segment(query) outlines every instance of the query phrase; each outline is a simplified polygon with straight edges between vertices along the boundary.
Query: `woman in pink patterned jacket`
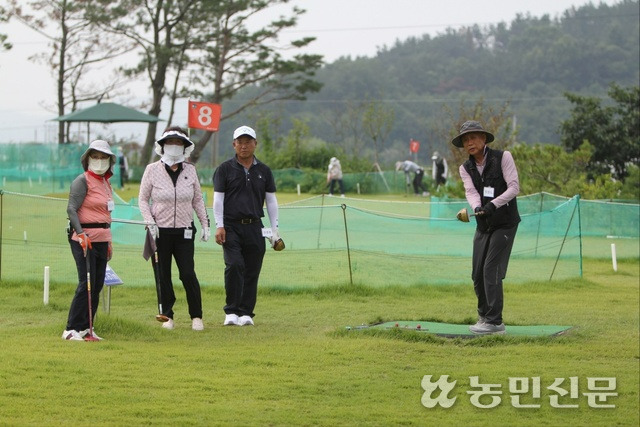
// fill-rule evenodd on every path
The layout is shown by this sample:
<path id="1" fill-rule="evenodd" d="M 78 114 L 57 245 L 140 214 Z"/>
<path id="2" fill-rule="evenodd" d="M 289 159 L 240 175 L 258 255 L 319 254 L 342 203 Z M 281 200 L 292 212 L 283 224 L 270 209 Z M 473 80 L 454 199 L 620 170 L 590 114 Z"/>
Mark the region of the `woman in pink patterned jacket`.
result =
<path id="1" fill-rule="evenodd" d="M 207 242 L 210 236 L 210 226 L 195 165 L 185 161 L 194 148 L 194 144 L 180 127 L 169 127 L 155 143 L 155 152 L 162 157 L 159 161 L 147 165 L 141 181 L 139 193 L 139 207 L 145 222 L 152 225 L 148 226 L 151 235 L 155 238 L 158 255 L 158 273 L 160 305 L 163 311 L 157 318 L 165 323 L 161 325 L 168 330 L 175 327 L 173 307 L 176 299 L 171 278 L 171 265 L 173 257 L 179 270 L 179 276 L 185 290 L 193 330 L 203 330 L 201 292 L 194 265 L 194 240 L 197 231 L 194 224 L 193 213 L 195 212 L 202 226 L 201 240 Z"/>

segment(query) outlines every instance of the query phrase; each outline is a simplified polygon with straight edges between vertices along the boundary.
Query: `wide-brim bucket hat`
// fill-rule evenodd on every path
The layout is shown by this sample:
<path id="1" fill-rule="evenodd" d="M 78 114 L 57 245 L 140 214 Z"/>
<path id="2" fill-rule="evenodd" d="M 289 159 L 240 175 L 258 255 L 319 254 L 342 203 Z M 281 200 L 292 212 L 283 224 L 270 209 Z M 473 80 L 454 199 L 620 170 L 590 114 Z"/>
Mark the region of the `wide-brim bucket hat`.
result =
<path id="1" fill-rule="evenodd" d="M 82 155 L 80 159 L 82 165 L 85 171 L 88 170 L 88 157 L 92 151 L 98 151 L 106 154 L 110 156 L 110 168 L 116 163 L 116 156 L 111 150 L 110 146 L 108 142 L 103 140 L 93 140 L 90 144 L 86 151 Z"/>
<path id="2" fill-rule="evenodd" d="M 155 141 L 155 151 L 159 156 L 163 156 L 163 147 L 166 140 L 172 138 L 176 138 L 182 140 L 185 147 L 185 157 L 189 157 L 190 153 L 194 150 L 195 145 L 191 139 L 184 133 L 177 130 L 169 130 L 165 131 L 159 139 Z"/>
<path id="3" fill-rule="evenodd" d="M 486 142 L 487 144 L 494 141 L 494 135 L 484 129 L 480 122 L 471 120 L 463 123 L 461 127 L 457 136 L 451 141 L 454 146 L 461 148 L 464 146 L 461 140 L 462 136 L 469 133 L 476 132 L 482 133 L 486 135 Z"/>

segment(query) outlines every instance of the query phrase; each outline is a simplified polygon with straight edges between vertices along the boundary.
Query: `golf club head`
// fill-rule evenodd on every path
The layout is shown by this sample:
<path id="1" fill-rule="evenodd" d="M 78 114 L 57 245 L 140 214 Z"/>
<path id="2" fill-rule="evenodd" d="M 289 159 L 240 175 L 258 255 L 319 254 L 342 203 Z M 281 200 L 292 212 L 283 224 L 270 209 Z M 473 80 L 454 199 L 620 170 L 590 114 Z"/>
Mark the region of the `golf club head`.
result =
<path id="1" fill-rule="evenodd" d="M 87 334 L 84 338 L 85 341 L 90 341 L 94 342 L 95 341 L 100 341 L 100 339 L 96 337 L 91 334 Z"/>
<path id="2" fill-rule="evenodd" d="M 170 318 L 168 316 L 161 314 L 157 314 L 155 317 L 157 321 L 162 322 L 162 323 L 167 322 Z"/>
<path id="3" fill-rule="evenodd" d="M 285 249 L 285 244 L 283 240 L 282 239 L 278 239 L 273 246 L 273 249 L 276 251 L 281 251 Z"/>
<path id="4" fill-rule="evenodd" d="M 462 208 L 456 215 L 456 217 L 459 221 L 464 222 L 469 222 L 469 216 L 468 212 L 466 208 Z"/>

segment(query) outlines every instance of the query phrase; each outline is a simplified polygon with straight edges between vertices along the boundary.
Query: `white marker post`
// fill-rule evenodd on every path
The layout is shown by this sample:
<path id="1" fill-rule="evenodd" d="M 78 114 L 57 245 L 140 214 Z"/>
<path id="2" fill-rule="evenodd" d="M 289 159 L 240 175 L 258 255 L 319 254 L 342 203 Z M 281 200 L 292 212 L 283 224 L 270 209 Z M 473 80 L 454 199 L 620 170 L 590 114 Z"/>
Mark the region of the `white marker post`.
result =
<path id="1" fill-rule="evenodd" d="M 297 184 L 297 195 L 300 196 L 301 194 L 301 189 L 300 184 Z"/>
<path id="2" fill-rule="evenodd" d="M 49 284 L 50 270 L 49 266 L 45 266 L 44 269 L 44 294 L 43 299 L 44 305 L 48 305 L 49 301 Z"/>
<path id="3" fill-rule="evenodd" d="M 615 243 L 612 243 L 611 245 L 612 261 L 613 265 L 613 269 L 616 273 L 617 271 L 617 263 L 616 248 Z"/>

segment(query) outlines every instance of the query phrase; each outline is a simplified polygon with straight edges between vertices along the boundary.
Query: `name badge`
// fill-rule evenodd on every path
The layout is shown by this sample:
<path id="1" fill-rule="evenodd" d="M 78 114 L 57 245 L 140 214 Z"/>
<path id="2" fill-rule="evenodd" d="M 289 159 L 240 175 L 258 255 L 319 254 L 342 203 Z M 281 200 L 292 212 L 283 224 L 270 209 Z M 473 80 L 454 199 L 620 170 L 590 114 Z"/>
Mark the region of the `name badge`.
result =
<path id="1" fill-rule="evenodd" d="M 185 229 L 184 232 L 184 239 L 192 239 L 193 231 L 192 229 Z"/>
<path id="2" fill-rule="evenodd" d="M 266 238 L 268 238 L 272 237 L 273 233 L 272 229 L 270 228 L 262 228 L 262 236 Z"/>
<path id="3" fill-rule="evenodd" d="M 483 194 L 484 197 L 488 197 L 493 198 L 494 196 L 494 188 L 492 187 L 484 187 Z"/>
<path id="4" fill-rule="evenodd" d="M 107 208 L 109 212 L 113 211 L 115 207 L 115 204 L 113 200 L 108 200 L 107 204 Z"/>

